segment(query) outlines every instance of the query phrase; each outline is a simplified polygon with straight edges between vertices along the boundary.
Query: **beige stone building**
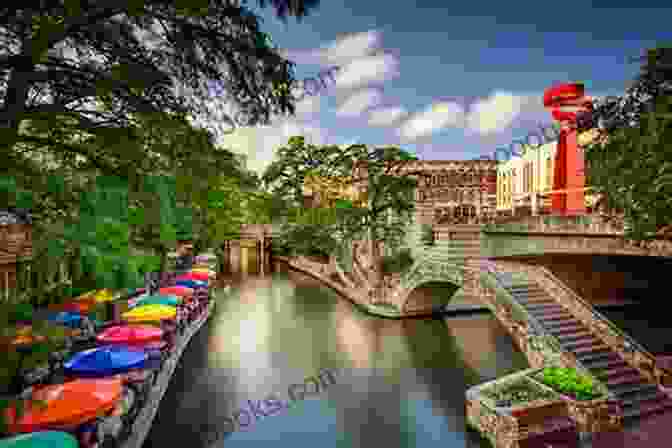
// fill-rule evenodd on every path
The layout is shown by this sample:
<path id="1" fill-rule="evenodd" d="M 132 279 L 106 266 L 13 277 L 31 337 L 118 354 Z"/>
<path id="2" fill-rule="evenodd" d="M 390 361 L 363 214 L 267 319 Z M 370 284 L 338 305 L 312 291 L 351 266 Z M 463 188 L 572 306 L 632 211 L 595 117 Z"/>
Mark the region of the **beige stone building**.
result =
<path id="1" fill-rule="evenodd" d="M 419 160 L 410 163 L 403 168 L 402 172 L 422 172 L 417 176 L 418 186 L 416 193 L 416 220 L 421 223 L 432 224 L 461 224 L 485 222 L 495 217 L 496 203 L 497 173 L 496 162 L 491 160 L 437 160 L 433 161 Z"/>

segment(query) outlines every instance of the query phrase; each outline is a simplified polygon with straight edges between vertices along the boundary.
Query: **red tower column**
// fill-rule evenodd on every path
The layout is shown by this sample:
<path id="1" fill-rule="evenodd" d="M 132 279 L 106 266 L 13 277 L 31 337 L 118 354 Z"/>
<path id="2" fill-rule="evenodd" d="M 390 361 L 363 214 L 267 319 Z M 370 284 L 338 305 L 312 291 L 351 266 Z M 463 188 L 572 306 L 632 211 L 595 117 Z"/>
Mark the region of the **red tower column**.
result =
<path id="1" fill-rule="evenodd" d="M 586 210 L 584 196 L 585 179 L 583 153 L 578 146 L 576 129 L 575 125 L 577 112 L 588 110 L 592 105 L 584 95 L 583 84 L 564 84 L 547 89 L 544 94 L 544 103 L 545 107 L 551 108 L 554 119 L 560 122 L 562 126 L 557 145 L 555 160 L 553 190 L 558 192 L 552 194 L 552 214 L 573 215 L 585 214 Z"/>

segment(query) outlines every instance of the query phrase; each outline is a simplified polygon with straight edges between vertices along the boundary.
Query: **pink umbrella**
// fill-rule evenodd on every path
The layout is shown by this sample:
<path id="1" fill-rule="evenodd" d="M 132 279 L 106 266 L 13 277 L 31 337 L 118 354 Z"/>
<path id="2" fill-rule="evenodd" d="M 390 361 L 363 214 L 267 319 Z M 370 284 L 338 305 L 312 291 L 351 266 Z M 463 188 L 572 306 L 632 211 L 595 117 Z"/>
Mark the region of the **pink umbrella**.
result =
<path id="1" fill-rule="evenodd" d="M 153 341 L 160 341 L 163 335 L 163 330 L 155 326 L 147 325 L 137 325 L 133 326 L 127 325 L 121 325 L 108 328 L 96 336 L 97 342 L 108 344 L 142 344 Z"/>
<path id="2" fill-rule="evenodd" d="M 205 281 L 209 280 L 210 277 L 208 273 L 204 272 L 190 272 L 188 273 L 177 277 L 178 281 L 179 279 L 190 280 L 200 280 Z"/>
<path id="3" fill-rule="evenodd" d="M 183 286 L 172 286 L 159 289 L 159 294 L 175 295 L 183 297 L 189 297 L 193 296 L 194 290 L 190 288 Z"/>

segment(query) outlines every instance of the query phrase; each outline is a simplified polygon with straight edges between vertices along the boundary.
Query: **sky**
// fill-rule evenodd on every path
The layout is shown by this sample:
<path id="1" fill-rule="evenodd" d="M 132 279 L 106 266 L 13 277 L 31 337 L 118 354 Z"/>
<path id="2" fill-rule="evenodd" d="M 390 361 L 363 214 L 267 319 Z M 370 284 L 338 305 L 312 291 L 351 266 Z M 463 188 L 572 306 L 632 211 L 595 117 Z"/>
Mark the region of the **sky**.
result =
<path id="1" fill-rule="evenodd" d="M 312 144 L 345 144 L 396 145 L 426 160 L 466 160 L 493 153 L 496 146 L 524 136 L 538 125 L 550 125 L 552 116 L 542 105 L 543 90 L 559 82 L 584 82 L 587 96 L 621 95 L 639 71 L 639 63 L 628 60 L 642 54 L 643 49 L 672 42 L 672 2 L 643 0 L 619 6 L 619 2 L 567 0 L 557 4 L 517 0 L 501 2 L 475 0 L 463 2 L 429 1 L 323 0 L 317 10 L 300 22 L 290 17 L 285 25 L 273 15 L 272 9 L 257 10 L 263 19 L 261 28 L 295 65 L 296 79 L 315 77 L 320 71 L 335 65 L 342 67 L 333 85 L 298 103 L 295 117 L 276 117 L 270 126 L 240 129 L 222 139 L 221 143 L 248 156 L 248 167 L 260 172 L 273 160 L 275 151 L 294 135 L 304 135 Z"/>

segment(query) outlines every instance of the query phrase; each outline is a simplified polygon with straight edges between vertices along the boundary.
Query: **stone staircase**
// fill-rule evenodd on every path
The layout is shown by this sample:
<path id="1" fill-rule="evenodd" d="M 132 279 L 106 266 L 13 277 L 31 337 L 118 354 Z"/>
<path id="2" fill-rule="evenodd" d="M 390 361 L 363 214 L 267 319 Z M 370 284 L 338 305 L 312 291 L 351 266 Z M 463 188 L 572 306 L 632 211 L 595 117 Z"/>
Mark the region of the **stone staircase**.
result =
<path id="1" fill-rule="evenodd" d="M 505 288 L 517 302 L 521 304 L 532 317 L 542 326 L 545 331 L 556 339 L 564 350 L 574 355 L 578 362 L 597 378 L 602 381 L 620 402 L 623 410 L 624 425 L 630 425 L 645 417 L 667 411 L 672 411 L 672 398 L 660 390 L 657 385 L 645 377 L 636 369 L 632 367 L 614 350 L 609 347 L 605 342 L 538 285 L 532 281 L 506 281 Z"/>

